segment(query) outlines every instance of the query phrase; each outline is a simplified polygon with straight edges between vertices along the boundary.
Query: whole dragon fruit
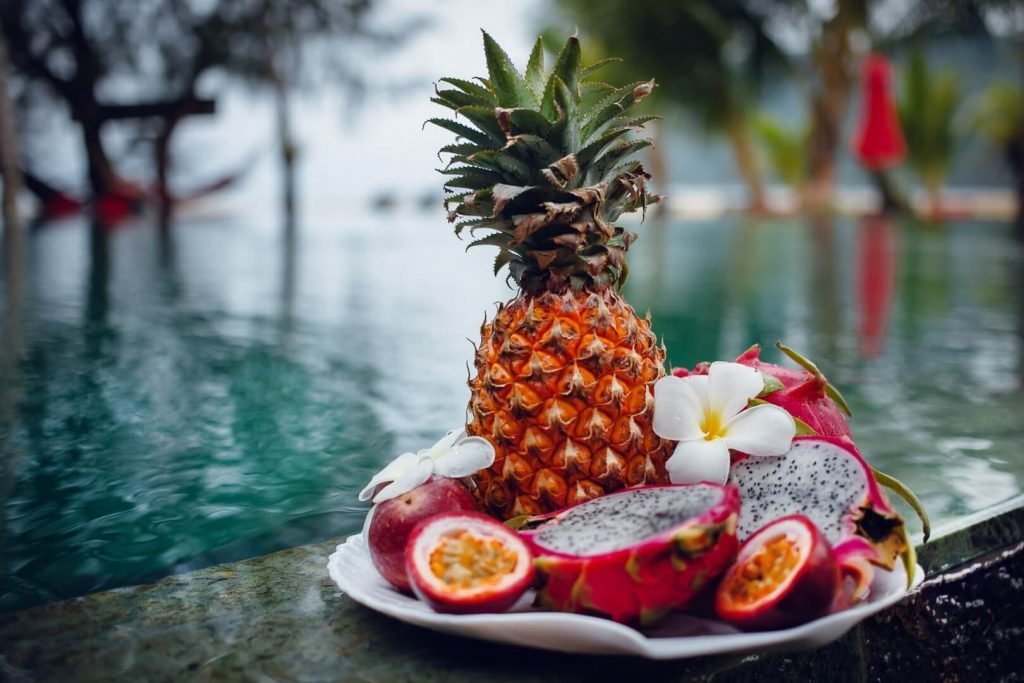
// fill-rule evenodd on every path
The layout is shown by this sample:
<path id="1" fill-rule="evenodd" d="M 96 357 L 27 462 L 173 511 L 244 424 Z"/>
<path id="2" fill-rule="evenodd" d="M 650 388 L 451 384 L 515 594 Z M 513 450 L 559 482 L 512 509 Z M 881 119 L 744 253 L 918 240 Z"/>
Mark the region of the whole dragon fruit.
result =
<path id="1" fill-rule="evenodd" d="M 850 602 L 863 598 L 873 577 L 872 565 L 892 569 L 896 560 L 901 554 L 911 551 L 901 517 L 893 510 L 881 489 L 873 471 L 849 439 L 832 437 L 797 437 L 786 454 L 774 457 L 735 456 L 727 482 L 738 487 L 741 503 L 737 534 L 741 542 L 767 524 L 783 516 L 794 514 L 805 514 L 821 531 L 831 545 L 844 576 L 852 580 L 847 597 Z"/>
<path id="2" fill-rule="evenodd" d="M 535 555 L 535 566 L 542 579 L 538 597 L 544 606 L 561 611 L 601 614 L 623 623 L 649 624 L 672 609 L 682 607 L 731 563 L 737 550 L 736 525 L 740 505 L 736 487 L 704 483 L 697 484 L 647 486 L 621 490 L 526 522 L 536 526 L 522 533 Z"/>
<path id="3" fill-rule="evenodd" d="M 851 438 L 850 429 L 846 417 L 851 414 L 844 398 L 828 381 L 816 365 L 797 352 L 779 342 L 776 347 L 804 369 L 792 369 L 760 360 L 760 345 L 755 344 L 740 355 L 735 362 L 754 368 L 767 377 L 777 381 L 766 381 L 766 389 L 758 399 L 781 407 L 799 421 L 798 425 L 804 434 Z M 692 370 L 673 370 L 674 375 L 707 374 L 709 363 L 700 363 Z"/>
<path id="4" fill-rule="evenodd" d="M 752 367 L 778 380 L 783 388 L 764 394 L 761 399 L 785 409 L 796 419 L 801 421 L 819 436 L 850 437 L 850 429 L 846 417 L 850 415 L 850 410 L 844 398 L 828 381 L 816 365 L 792 349 L 779 342 L 775 346 L 805 369 L 795 370 L 760 361 L 760 345 L 754 345 L 738 357 L 736 362 Z"/>

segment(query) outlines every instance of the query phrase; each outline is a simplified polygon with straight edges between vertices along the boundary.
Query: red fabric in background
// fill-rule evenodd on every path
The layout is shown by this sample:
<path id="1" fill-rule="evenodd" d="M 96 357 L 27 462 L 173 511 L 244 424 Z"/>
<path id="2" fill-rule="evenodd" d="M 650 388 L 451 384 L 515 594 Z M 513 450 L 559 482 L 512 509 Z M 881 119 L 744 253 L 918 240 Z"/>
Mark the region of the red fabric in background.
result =
<path id="1" fill-rule="evenodd" d="M 854 139 L 854 152 L 863 166 L 870 170 L 878 171 L 900 163 L 906 156 L 906 145 L 900 124 L 893 95 L 893 70 L 888 60 L 883 55 L 875 53 L 868 56 L 862 67 L 862 108 L 860 121 Z"/>

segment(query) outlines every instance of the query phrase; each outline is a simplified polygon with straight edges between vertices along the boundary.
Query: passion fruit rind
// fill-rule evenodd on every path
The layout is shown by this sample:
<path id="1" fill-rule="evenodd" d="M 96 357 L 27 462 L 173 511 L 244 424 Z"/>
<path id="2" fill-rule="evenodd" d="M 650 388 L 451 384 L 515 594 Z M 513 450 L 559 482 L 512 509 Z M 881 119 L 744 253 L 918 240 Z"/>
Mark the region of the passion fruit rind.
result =
<path id="1" fill-rule="evenodd" d="M 825 537 L 808 517 L 797 514 L 783 517 L 768 524 L 751 536 L 741 547 L 733 564 L 726 572 L 718 586 L 715 597 L 715 611 L 722 620 L 746 630 L 761 630 L 785 628 L 804 623 L 827 614 L 835 603 L 840 587 L 840 568 L 832 549 Z"/>
<path id="2" fill-rule="evenodd" d="M 415 594 L 438 612 L 466 614 L 471 613 L 504 612 L 515 604 L 534 580 L 535 570 L 532 552 L 517 533 L 489 516 L 474 512 L 453 512 L 438 514 L 418 524 L 409 536 L 405 556 L 407 577 Z"/>

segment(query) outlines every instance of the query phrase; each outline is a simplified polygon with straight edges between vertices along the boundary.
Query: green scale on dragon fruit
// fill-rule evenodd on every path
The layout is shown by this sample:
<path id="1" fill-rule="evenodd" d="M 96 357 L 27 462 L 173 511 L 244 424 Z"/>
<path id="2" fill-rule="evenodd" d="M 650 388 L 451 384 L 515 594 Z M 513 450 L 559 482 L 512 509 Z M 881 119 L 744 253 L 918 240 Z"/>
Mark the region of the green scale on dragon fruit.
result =
<path id="1" fill-rule="evenodd" d="M 684 607 L 731 563 L 738 547 L 736 529 L 739 501 L 735 487 L 703 484 L 649 486 L 625 489 L 546 515 L 519 522 L 530 529 L 521 532 L 533 552 L 542 584 L 537 596 L 544 606 L 561 611 L 604 615 L 623 623 L 650 624 L 674 608 Z"/>

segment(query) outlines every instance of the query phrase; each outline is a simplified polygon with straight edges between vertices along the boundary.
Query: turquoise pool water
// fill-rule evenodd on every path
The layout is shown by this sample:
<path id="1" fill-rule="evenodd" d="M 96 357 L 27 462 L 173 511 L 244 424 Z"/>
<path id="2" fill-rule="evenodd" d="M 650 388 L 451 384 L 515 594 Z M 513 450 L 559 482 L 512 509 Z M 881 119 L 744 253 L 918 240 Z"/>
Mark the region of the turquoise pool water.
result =
<path id="1" fill-rule="evenodd" d="M 464 418 L 466 363 L 483 314 L 509 295 L 503 281 L 490 277 L 488 253 L 465 253 L 440 215 L 398 214 L 302 222 L 297 240 L 286 240 L 273 217 L 193 216 L 165 237 L 146 222 L 121 227 L 91 241 L 87 226 L 71 220 L 31 234 L 20 304 L 2 288 L 4 353 L 0 372 L 0 612 L 349 533 L 359 528 L 365 510 L 355 495 L 368 477 L 395 454 L 429 444 Z M 756 224 L 727 219 L 700 223 L 648 220 L 633 251 L 627 297 L 641 311 L 649 308 L 675 366 L 734 356 L 756 340 L 769 347 L 780 338 L 816 359 L 852 403 L 854 434 L 875 465 L 912 485 L 939 523 L 1019 494 L 1024 476 L 1024 256 L 1003 225 L 964 223 L 939 228 L 895 223 L 782 221 Z"/>

